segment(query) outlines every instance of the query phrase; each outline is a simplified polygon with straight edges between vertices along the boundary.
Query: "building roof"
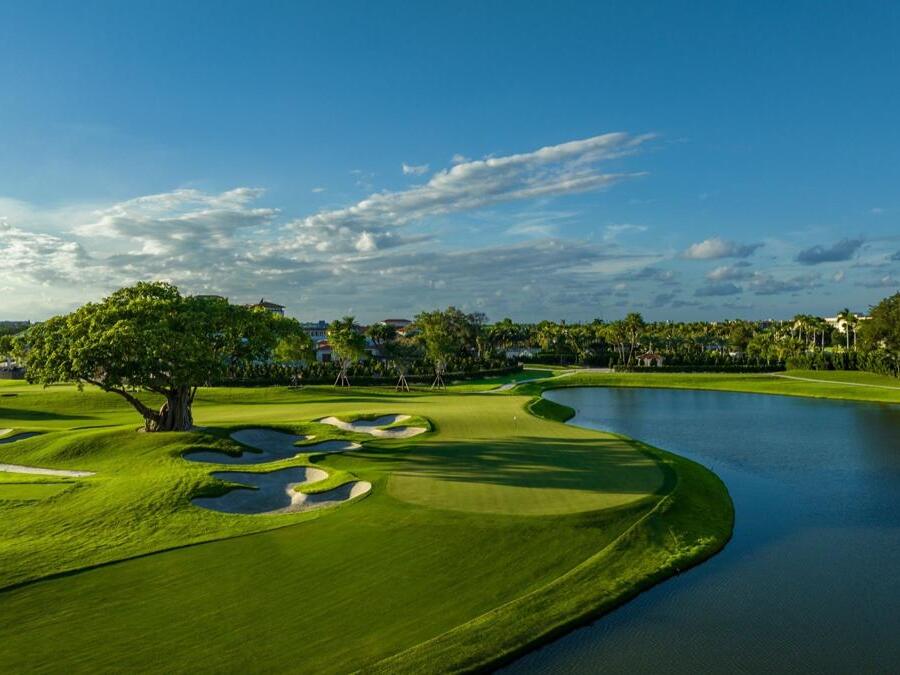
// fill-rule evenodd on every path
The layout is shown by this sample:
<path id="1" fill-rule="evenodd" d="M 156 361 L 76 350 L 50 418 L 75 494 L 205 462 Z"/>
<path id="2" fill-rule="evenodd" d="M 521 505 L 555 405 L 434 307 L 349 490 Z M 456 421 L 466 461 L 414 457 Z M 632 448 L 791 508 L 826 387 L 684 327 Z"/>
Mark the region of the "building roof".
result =
<path id="1" fill-rule="evenodd" d="M 285 309 L 285 306 L 267 301 L 262 297 L 259 302 L 249 306 L 254 307 L 262 307 L 268 309 Z"/>

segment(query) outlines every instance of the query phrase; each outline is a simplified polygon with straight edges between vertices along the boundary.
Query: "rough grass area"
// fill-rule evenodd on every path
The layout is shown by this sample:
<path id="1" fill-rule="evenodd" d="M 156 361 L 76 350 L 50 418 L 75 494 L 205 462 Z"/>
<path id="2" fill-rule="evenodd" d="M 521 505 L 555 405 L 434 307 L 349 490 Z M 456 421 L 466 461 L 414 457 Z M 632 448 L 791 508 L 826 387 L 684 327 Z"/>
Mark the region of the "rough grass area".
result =
<path id="1" fill-rule="evenodd" d="M 93 390 L 1 384 L 0 428 L 39 431 L 40 435 L 0 446 L 0 462 L 98 472 L 92 477 L 66 481 L 67 491 L 36 501 L 0 501 L 0 672 L 27 672 L 65 668 L 72 671 L 275 671 L 342 672 L 375 667 L 412 671 L 483 666 L 615 604 L 647 585 L 719 549 L 730 534 L 732 511 L 726 490 L 711 473 L 689 462 L 617 436 L 563 425 L 528 414 L 529 395 L 407 393 L 365 388 L 338 391 L 328 387 L 200 390 L 194 415 L 203 431 L 157 435 L 136 433 L 137 416 L 116 398 Z M 216 449 L 235 454 L 243 448 L 228 437 L 235 429 L 262 426 L 316 437 L 304 443 L 340 438 L 364 443 L 363 449 L 341 454 L 299 456 L 240 468 L 252 471 L 312 464 L 331 473 L 328 481 L 367 480 L 374 486 L 367 498 L 331 509 L 280 516 L 242 516 L 218 513 L 191 506 L 192 496 L 219 494 L 229 486 L 209 475 L 221 466 L 184 460 L 185 451 Z M 430 433 L 404 440 L 373 439 L 369 434 L 345 433 L 314 421 L 333 414 L 348 419 L 399 412 L 430 423 Z"/>

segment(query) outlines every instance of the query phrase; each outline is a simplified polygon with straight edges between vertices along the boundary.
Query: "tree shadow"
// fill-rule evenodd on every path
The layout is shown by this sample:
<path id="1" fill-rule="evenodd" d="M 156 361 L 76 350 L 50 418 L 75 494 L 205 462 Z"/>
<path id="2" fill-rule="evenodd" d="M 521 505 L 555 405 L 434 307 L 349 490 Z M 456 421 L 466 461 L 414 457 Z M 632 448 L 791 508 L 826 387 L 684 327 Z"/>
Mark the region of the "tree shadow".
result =
<path id="1" fill-rule="evenodd" d="M 20 408 L 4 408 L 0 407 L 0 419 L 9 419 L 35 421 L 60 420 L 97 419 L 94 415 L 82 414 L 74 415 L 49 411 Z"/>
<path id="2" fill-rule="evenodd" d="M 626 445 L 621 439 L 550 439 L 543 437 L 520 437 L 513 439 L 474 439 L 470 442 L 418 443 L 413 450 L 401 455 L 367 455 L 366 459 L 396 463 L 392 470 L 395 475 L 430 478 L 435 480 L 464 483 L 479 483 L 538 489 L 565 489 L 630 494 L 664 494 L 671 491 L 677 479 L 674 469 L 667 463 L 642 448 Z"/>

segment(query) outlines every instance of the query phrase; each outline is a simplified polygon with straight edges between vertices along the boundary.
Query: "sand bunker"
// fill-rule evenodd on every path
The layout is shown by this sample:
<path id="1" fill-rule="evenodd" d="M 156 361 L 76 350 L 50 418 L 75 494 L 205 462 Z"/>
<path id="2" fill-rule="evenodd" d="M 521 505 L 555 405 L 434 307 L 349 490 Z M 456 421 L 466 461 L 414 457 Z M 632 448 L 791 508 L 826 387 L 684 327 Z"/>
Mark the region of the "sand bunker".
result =
<path id="1" fill-rule="evenodd" d="M 8 434 L 13 430 L 9 428 L 0 428 L 0 437 L 2 437 Z"/>
<path id="2" fill-rule="evenodd" d="M 260 450 L 260 452 L 245 452 L 238 456 L 233 456 L 217 451 L 201 451 L 184 454 L 185 459 L 201 462 L 224 464 L 237 464 L 248 465 L 265 463 L 294 457 L 300 454 L 323 454 L 343 452 L 359 449 L 360 445 L 352 442 L 337 440 L 302 446 L 295 446 L 298 441 L 307 440 L 312 436 L 295 435 L 268 429 L 242 429 L 230 435 L 232 439 L 242 444 Z"/>
<path id="3" fill-rule="evenodd" d="M 372 420 L 359 420 L 352 422 L 346 422 L 334 417 L 323 418 L 318 422 L 333 426 L 346 431 L 365 433 L 378 438 L 399 439 L 412 437 L 426 432 L 427 428 L 419 427 L 408 427 L 400 426 L 387 429 L 379 428 L 404 421 L 411 417 L 407 415 L 397 414 L 399 415 L 385 415 Z"/>
<path id="4" fill-rule="evenodd" d="M 51 469 L 11 464 L 0 464 L 0 472 L 54 476 L 65 477 L 86 477 L 95 475 L 95 472 Z"/>
<path id="5" fill-rule="evenodd" d="M 257 489 L 235 489 L 219 497 L 196 498 L 191 501 L 197 506 L 226 513 L 245 514 L 285 514 L 336 505 L 367 493 L 371 488 L 371 484 L 363 481 L 355 481 L 330 490 L 314 494 L 304 494 L 293 490 L 296 486 L 319 482 L 328 476 L 327 472 L 311 467 L 293 467 L 266 473 L 228 472 L 218 472 L 211 474 L 217 478 L 250 486 Z"/>

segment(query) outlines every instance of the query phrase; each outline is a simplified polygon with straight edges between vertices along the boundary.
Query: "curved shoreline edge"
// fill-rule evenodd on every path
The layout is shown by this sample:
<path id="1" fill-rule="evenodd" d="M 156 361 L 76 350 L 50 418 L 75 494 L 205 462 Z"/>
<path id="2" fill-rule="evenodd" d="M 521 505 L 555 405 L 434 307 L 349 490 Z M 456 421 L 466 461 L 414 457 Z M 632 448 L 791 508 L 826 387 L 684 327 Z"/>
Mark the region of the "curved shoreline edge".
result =
<path id="1" fill-rule="evenodd" d="M 365 670 L 372 672 L 489 672 L 574 630 L 592 622 L 661 582 L 705 561 L 723 549 L 733 535 L 734 507 L 726 486 L 712 471 L 691 460 L 618 434 L 611 434 L 636 445 L 672 470 L 678 478 L 671 491 L 661 496 L 655 505 L 612 542 L 571 570 L 547 584 L 429 640 L 374 664 Z M 541 397 L 541 392 L 523 406 L 528 413 L 547 420 L 563 423 L 573 418 L 577 411 Z"/>

